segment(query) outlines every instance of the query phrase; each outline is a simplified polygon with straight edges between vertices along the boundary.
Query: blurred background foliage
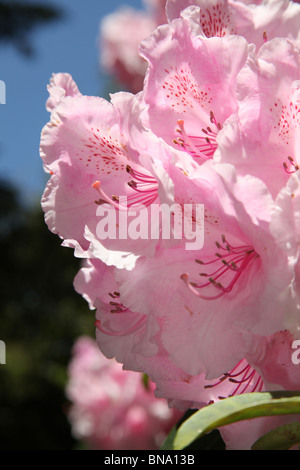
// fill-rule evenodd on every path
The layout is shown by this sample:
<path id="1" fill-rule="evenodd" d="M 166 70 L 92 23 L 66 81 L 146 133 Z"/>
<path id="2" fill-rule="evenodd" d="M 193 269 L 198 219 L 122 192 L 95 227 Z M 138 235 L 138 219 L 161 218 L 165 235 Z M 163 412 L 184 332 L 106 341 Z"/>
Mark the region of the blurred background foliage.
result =
<path id="1" fill-rule="evenodd" d="M 67 368 L 73 344 L 78 336 L 84 334 L 94 336 L 94 313 L 90 312 L 86 302 L 74 291 L 72 281 L 80 266 L 80 260 L 74 258 L 72 251 L 60 246 L 61 241 L 57 236 L 50 233 L 45 223 L 39 200 L 34 207 L 24 207 L 17 190 L 3 179 L 0 183 L 0 250 L 1 254 L 0 275 L 0 338 L 6 342 L 6 365 L 0 365 L 0 450 L 15 450 L 70 449 L 77 448 L 79 444 L 73 439 L 66 415 L 68 405 L 64 392 L 67 379 Z M 10 43 L 16 46 L 21 53 L 30 58 L 34 52 L 31 35 L 32 30 L 62 18 L 64 14 L 56 8 L 42 4 L 12 1 L 0 1 L 0 46 Z"/>
<path id="2" fill-rule="evenodd" d="M 63 12 L 60 10 L 49 5 L 41 4 L 35 4 L 27 2 L 10 0 L 6 1 L 0 1 L 0 43 L 11 42 L 17 47 L 20 52 L 30 57 L 34 53 L 34 49 L 31 40 L 30 34 L 35 28 L 63 18 Z"/>
<path id="3" fill-rule="evenodd" d="M 94 335 L 94 314 L 88 310 L 87 304 L 73 289 L 72 281 L 80 266 L 80 260 L 74 258 L 72 251 L 61 247 L 59 238 L 49 232 L 44 222 L 40 207 L 24 209 L 18 200 L 17 192 L 2 181 L 0 187 L 0 240 L 1 260 L 0 283 L 1 337 L 6 341 L 6 365 L 0 365 L 1 374 L 0 387 L 0 449 L 72 449 L 76 443 L 72 437 L 66 415 L 68 405 L 64 393 L 67 376 L 67 367 L 74 341 L 81 334 Z"/>

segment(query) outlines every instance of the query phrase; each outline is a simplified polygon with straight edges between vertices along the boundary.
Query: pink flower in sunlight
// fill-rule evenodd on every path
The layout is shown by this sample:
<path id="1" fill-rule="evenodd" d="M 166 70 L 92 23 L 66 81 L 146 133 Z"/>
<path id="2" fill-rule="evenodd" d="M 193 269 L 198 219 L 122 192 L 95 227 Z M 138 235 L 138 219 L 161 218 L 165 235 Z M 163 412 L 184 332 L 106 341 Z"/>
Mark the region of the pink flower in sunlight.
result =
<path id="1" fill-rule="evenodd" d="M 186 8 L 192 7 L 194 12 L 191 18 L 195 33 L 204 35 L 208 38 L 235 35 L 243 36 L 249 43 L 253 43 L 259 47 L 267 41 L 275 37 L 286 37 L 295 39 L 299 37 L 300 7 L 294 3 L 284 0 L 251 1 L 225 0 L 167 0 L 145 0 L 146 11 L 135 10 L 129 7 L 122 7 L 115 12 L 104 17 L 100 26 L 100 62 L 102 67 L 132 92 L 137 92 L 142 89 L 146 68 L 145 62 L 138 52 L 139 43 L 148 37 L 156 27 L 178 18 Z M 198 7 L 198 15 L 194 14 Z"/>
<path id="2" fill-rule="evenodd" d="M 237 111 L 238 105 L 235 87 L 237 76 L 244 65 L 252 48 L 245 39 L 239 36 L 209 39 L 200 36 L 196 36 L 191 32 L 189 16 L 174 21 L 169 25 L 161 26 L 147 39 L 141 43 L 140 52 L 149 64 L 143 92 L 143 98 L 147 106 L 144 118 L 146 123 L 155 134 L 162 138 L 170 145 L 184 152 L 188 152 L 200 164 L 208 159 L 212 158 L 217 147 L 217 136 L 227 118 L 233 113 Z"/>
<path id="3" fill-rule="evenodd" d="M 246 393 L 280 390 L 300 390 L 300 370 L 298 364 L 294 364 L 292 360 L 293 348 L 293 337 L 286 329 L 268 337 L 255 337 L 250 348 L 248 357 L 240 360 L 230 371 L 225 372 L 216 380 L 206 380 L 205 375 L 201 374 L 184 380 L 178 377 L 173 380 L 159 380 L 157 384 L 156 397 L 168 397 L 170 405 L 182 410 L 190 408 L 197 409 L 228 397 Z M 299 421 L 300 415 L 264 417 L 247 420 L 219 428 L 227 450 L 249 450 L 256 440 L 266 433 L 284 424 Z"/>
<path id="4" fill-rule="evenodd" d="M 96 343 L 84 338 L 75 346 L 68 395 L 73 404 L 70 415 L 75 434 L 96 447 L 124 449 L 133 444 L 139 448 L 158 445 L 145 440 L 164 432 L 156 414 L 151 414 L 155 401 L 152 393 L 181 411 L 206 406 L 225 397 L 246 393 L 277 390 L 300 390 L 300 368 L 292 361 L 293 341 L 300 338 L 300 52 L 300 4 L 286 0 L 168 0 L 164 14 L 164 1 L 148 0 L 149 15 L 124 9 L 105 19 L 102 29 L 104 46 L 103 59 L 138 93 L 121 92 L 110 95 L 110 101 L 97 97 L 82 95 L 70 74 L 53 74 L 48 86 L 49 96 L 46 106 L 51 115 L 42 132 L 40 148 L 45 171 L 51 174 L 41 201 L 46 223 L 83 262 L 74 282 L 75 289 L 95 311 Z M 258 437 L 279 424 L 299 417 L 261 419 L 225 427 L 221 433 L 229 449 L 249 448 Z M 151 393 L 141 386 L 141 372 L 151 380 Z M 133 226 L 126 219 L 142 208 L 144 218 L 135 215 Z M 169 212 L 168 224 L 163 217 L 164 208 Z M 136 52 L 139 41 L 139 58 Z"/>
<path id="5" fill-rule="evenodd" d="M 119 288 L 114 278 L 114 269 L 94 260 L 80 271 L 75 281 L 75 286 L 78 292 L 85 292 L 84 297 L 89 301 L 91 308 L 97 307 L 97 343 L 107 357 L 123 362 L 125 368 L 146 372 L 156 384 L 155 397 L 167 399 L 171 407 L 183 412 L 188 409 L 198 409 L 227 397 L 246 393 L 277 390 L 297 390 L 300 386 L 300 367 L 292 361 L 293 347 L 293 336 L 286 330 L 267 336 L 254 335 L 245 339 L 244 346 L 247 346 L 247 356 L 238 360 L 231 370 L 225 369 L 219 377 L 208 380 L 205 373 L 192 375 L 175 365 L 162 344 L 159 329 L 163 324 L 162 319 L 134 314 L 124 307 L 120 293 L 114 289 Z M 220 428 L 221 433 L 228 449 L 248 449 L 262 435 L 278 426 L 299 418 L 291 415 L 291 417 L 275 417 L 261 418 Z"/>
<path id="6" fill-rule="evenodd" d="M 171 375 L 180 369 L 184 377 L 206 373 L 206 379 L 213 380 L 224 372 L 232 369 L 238 361 L 245 357 L 255 335 L 267 336 L 285 328 L 285 295 L 292 283 L 293 277 L 285 250 L 277 244 L 270 230 L 271 216 L 273 205 L 271 196 L 262 182 L 250 176 L 237 178 L 233 167 L 206 162 L 189 176 L 176 169 L 171 173 L 175 191 L 175 200 L 182 204 L 187 200 L 195 202 L 202 201 L 205 207 L 205 242 L 201 251 L 186 250 L 183 243 L 173 247 L 158 247 L 153 257 L 140 256 L 132 270 L 109 268 L 98 260 L 90 260 L 75 279 L 75 289 L 89 301 L 91 308 L 97 308 L 97 338 L 100 349 L 109 357 L 114 357 L 128 369 L 146 372 L 155 383 L 162 377 Z"/>
<path id="7" fill-rule="evenodd" d="M 197 22 L 201 32 L 208 38 L 215 37 L 222 37 L 230 35 L 237 35 L 242 36 L 250 43 L 254 43 L 258 48 L 267 41 L 276 37 L 285 37 L 293 39 L 299 38 L 300 28 L 299 24 L 300 14 L 300 7 L 293 2 L 285 0 L 252 0 L 248 1 L 236 0 L 168 0 L 166 8 L 166 14 L 169 22 L 179 17 L 185 9 L 191 6 L 200 8 L 199 12 Z M 195 15 L 193 15 L 193 22 L 195 22 Z"/>
<path id="8" fill-rule="evenodd" d="M 71 403 L 68 414 L 74 437 L 84 441 L 91 449 L 120 450 L 155 450 L 159 447 L 169 431 L 182 414 L 177 411 L 170 409 L 165 400 L 155 398 L 153 392 L 154 387 L 151 382 L 143 382 L 142 374 L 122 370 L 121 365 L 115 361 L 106 359 L 100 352 L 94 340 L 88 337 L 80 337 L 75 343 L 69 369 L 69 379 L 66 390 L 66 395 Z"/>
<path id="9" fill-rule="evenodd" d="M 46 108 L 50 113 L 62 100 L 62 99 L 68 96 L 82 96 L 76 84 L 72 78 L 70 74 L 64 73 L 58 73 L 56 74 L 52 74 L 49 85 L 47 87 L 49 93 L 49 97 L 46 103 Z"/>
<path id="10" fill-rule="evenodd" d="M 117 270 L 116 276 L 123 305 L 135 312 L 146 315 L 154 315 L 160 325 L 160 341 L 174 364 L 193 376 L 204 371 L 211 380 L 226 370 L 230 370 L 247 351 L 248 335 L 268 335 L 285 328 L 285 294 L 292 282 L 293 274 L 288 264 L 288 254 L 281 248 L 272 235 L 270 227 L 273 201 L 265 185 L 253 176 L 237 177 L 231 165 L 216 165 L 209 160 L 187 177 L 180 170 L 172 173 L 176 201 L 184 204 L 187 200 L 196 204 L 201 201 L 205 206 L 204 227 L 204 244 L 201 250 L 186 250 L 183 245 L 157 250 L 154 257 L 140 257 L 132 271 Z"/>
<path id="11" fill-rule="evenodd" d="M 287 327 L 299 340 L 300 334 L 300 175 L 298 170 L 291 174 L 287 183 L 279 193 L 276 199 L 272 214 L 271 229 L 279 245 L 285 249 L 289 256 L 289 264 L 294 274 L 293 282 L 286 293 L 286 321 Z"/>
<path id="12" fill-rule="evenodd" d="M 278 38 L 268 42 L 260 48 L 256 56 L 249 56 L 247 63 L 240 73 L 237 82 L 236 90 L 239 104 L 237 114 L 232 116 L 228 119 L 218 137 L 218 148 L 215 155 L 216 161 L 229 162 L 235 165 L 238 172 L 242 174 L 250 173 L 265 181 L 274 198 L 287 182 L 291 174 L 297 170 L 300 162 L 299 149 L 299 136 L 300 120 L 299 116 L 300 90 L 300 51 L 299 42 L 295 42 L 282 38 Z M 273 176 L 270 179 L 270 170 Z"/>
<path id="13" fill-rule="evenodd" d="M 172 191 L 170 179 L 165 169 L 176 152 L 143 127 L 140 121 L 141 108 L 142 104 L 139 96 L 128 93 L 118 93 L 111 96 L 111 103 L 99 97 L 82 96 L 79 92 L 74 92 L 75 84 L 70 77 L 63 76 L 68 80 L 58 82 L 61 77 L 55 76 L 49 86 L 50 96 L 51 119 L 42 132 L 40 149 L 45 168 L 51 175 L 42 199 L 42 204 L 49 229 L 63 238 L 66 246 L 76 247 L 78 256 L 96 256 L 108 263 L 121 267 L 134 265 L 135 256 L 130 253 L 151 255 L 158 240 L 130 240 L 127 234 L 120 240 L 109 239 L 104 243 L 99 241 L 97 234 L 97 225 L 99 221 L 96 210 L 104 204 L 120 213 L 135 205 L 150 206 L 154 201 L 159 202 L 159 196 L 167 200 L 172 200 Z M 121 197 L 126 198 L 126 206 L 122 205 Z M 112 250 L 112 257 L 107 250 Z M 53 81 L 60 83 L 54 86 Z"/>

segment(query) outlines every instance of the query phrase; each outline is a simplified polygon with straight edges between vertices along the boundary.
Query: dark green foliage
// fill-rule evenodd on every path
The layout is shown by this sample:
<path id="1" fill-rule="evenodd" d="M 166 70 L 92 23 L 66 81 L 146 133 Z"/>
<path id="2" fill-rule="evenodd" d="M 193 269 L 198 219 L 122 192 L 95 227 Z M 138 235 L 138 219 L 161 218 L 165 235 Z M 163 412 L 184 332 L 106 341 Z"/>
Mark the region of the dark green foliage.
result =
<path id="1" fill-rule="evenodd" d="M 11 1 L 0 1 L 0 41 L 12 42 L 24 55 L 32 55 L 34 51 L 31 44 L 30 45 L 29 35 L 32 30 L 38 26 L 43 25 L 56 20 L 61 19 L 62 15 L 61 11 L 54 7 L 46 4 L 38 4 L 29 2 L 15 1 Z"/>
<path id="2" fill-rule="evenodd" d="M 43 214 L 39 206 L 35 209 L 25 210 L 19 205 L 14 191 L 3 183 L 0 187 L 0 249 L 1 255 L 0 278 L 0 339 L 6 342 L 6 365 L 0 365 L 0 449 L 68 449 L 73 447 L 75 443 L 71 436 L 68 422 L 65 415 L 68 404 L 64 392 L 67 376 L 67 367 L 70 357 L 72 346 L 77 337 L 83 334 L 94 336 L 94 312 L 89 311 L 87 303 L 73 289 L 73 279 L 80 266 L 80 262 L 73 255 L 73 251 L 60 246 L 61 241 L 57 236 L 50 233 L 43 219 Z"/>

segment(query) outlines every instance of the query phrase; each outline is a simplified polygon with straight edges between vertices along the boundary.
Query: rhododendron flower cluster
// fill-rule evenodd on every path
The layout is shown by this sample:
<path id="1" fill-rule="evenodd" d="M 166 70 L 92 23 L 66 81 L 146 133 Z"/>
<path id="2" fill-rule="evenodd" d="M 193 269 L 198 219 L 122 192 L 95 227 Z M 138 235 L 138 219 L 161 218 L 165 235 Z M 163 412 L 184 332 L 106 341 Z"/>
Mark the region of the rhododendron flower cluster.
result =
<path id="1" fill-rule="evenodd" d="M 292 361 L 294 341 L 300 339 L 300 204 L 299 155 L 300 103 L 300 5 L 286 0 L 245 1 L 231 0 L 168 0 L 166 7 L 166 24 L 160 25 L 140 43 L 139 54 L 148 63 L 143 88 L 139 93 L 122 92 L 111 95 L 110 101 L 82 95 L 69 74 L 56 74 L 51 78 L 47 106 L 52 116 L 41 134 L 41 154 L 45 169 L 51 175 L 42 200 L 47 226 L 63 239 L 63 245 L 73 248 L 75 255 L 83 259 L 83 265 L 75 280 L 75 288 L 96 312 L 96 335 L 99 348 L 107 358 L 114 358 L 128 370 L 146 373 L 156 385 L 156 397 L 169 399 L 169 405 L 180 409 L 200 408 L 228 396 L 267 390 L 300 390 L 300 367 Z M 248 448 L 260 435 L 278 425 L 284 418 L 269 418 L 254 421 L 245 434 L 242 422 L 221 430 L 228 448 Z M 159 219 L 165 209 L 169 207 L 169 219 Z M 204 244 L 187 244 L 202 239 Z"/>
<path id="2" fill-rule="evenodd" d="M 151 382 L 143 381 L 143 375 L 130 371 L 124 372 L 120 364 L 101 355 L 95 341 L 88 337 L 83 336 L 78 338 L 73 348 L 73 352 L 68 371 L 69 378 L 66 389 L 66 395 L 70 402 L 68 414 L 74 437 L 83 441 L 92 449 L 128 450 L 135 449 L 155 450 L 159 447 L 171 428 L 180 417 L 181 413 L 168 407 L 166 400 L 156 399 L 153 393 L 154 387 Z"/>

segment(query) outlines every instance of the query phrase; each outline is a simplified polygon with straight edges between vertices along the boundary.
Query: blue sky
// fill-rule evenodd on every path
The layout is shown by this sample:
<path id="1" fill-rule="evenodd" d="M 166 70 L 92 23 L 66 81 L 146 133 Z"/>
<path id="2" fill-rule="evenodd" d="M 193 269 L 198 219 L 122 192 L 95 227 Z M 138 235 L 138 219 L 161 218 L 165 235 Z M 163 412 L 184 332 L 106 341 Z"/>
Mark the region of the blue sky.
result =
<path id="1" fill-rule="evenodd" d="M 66 11 L 64 19 L 36 29 L 32 32 L 31 37 L 36 53 L 35 57 L 29 59 L 23 56 L 11 45 L 0 45 L 0 60 L 1 66 L 0 79 L 6 83 L 6 104 L 0 104 L 0 177 L 11 182 L 19 191 L 24 204 L 40 200 L 47 178 L 43 171 L 39 153 L 40 131 L 49 119 L 49 115 L 45 108 L 45 103 L 48 95 L 46 87 L 53 72 L 70 72 L 84 95 L 105 95 L 108 84 L 108 77 L 99 69 L 97 39 L 100 21 L 103 16 L 114 11 L 120 6 L 125 4 L 139 9 L 143 8 L 142 0 L 85 0 L 47 0 L 46 4 L 57 6 Z M 44 3 L 43 0 L 36 0 L 37 3 Z"/>

